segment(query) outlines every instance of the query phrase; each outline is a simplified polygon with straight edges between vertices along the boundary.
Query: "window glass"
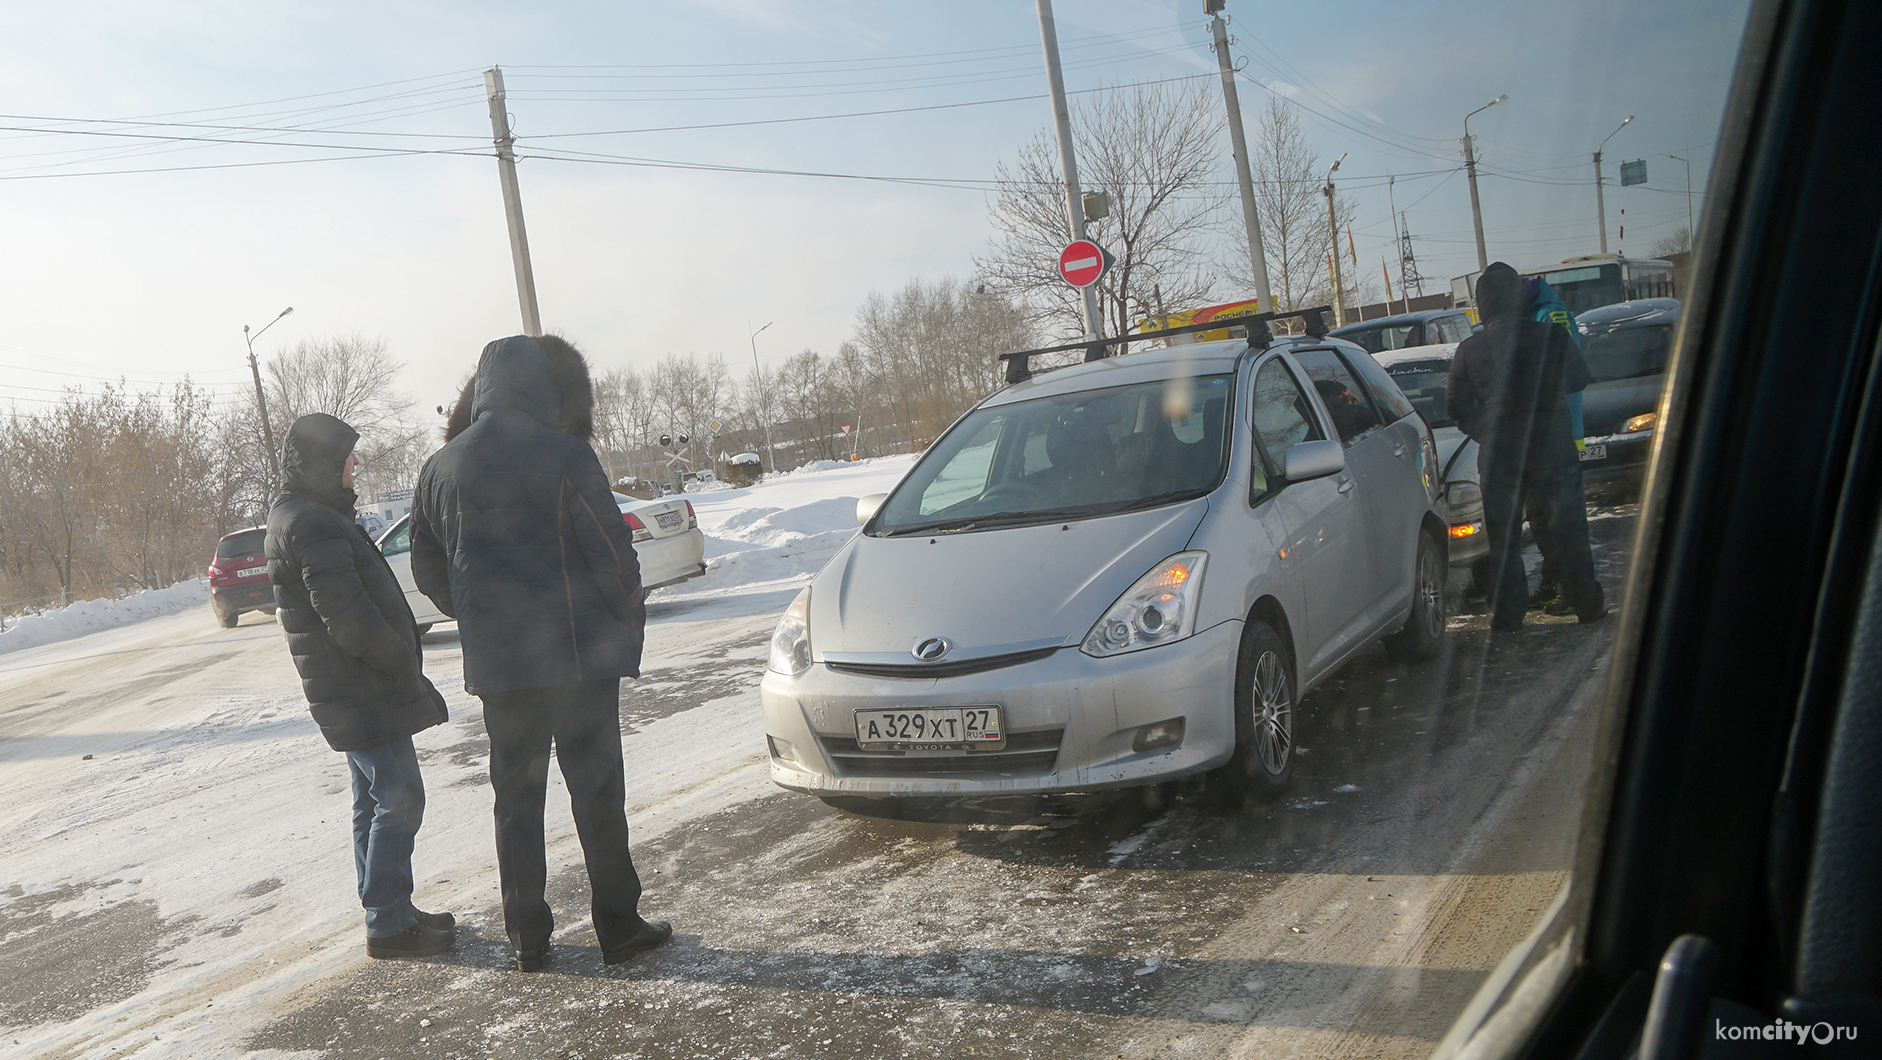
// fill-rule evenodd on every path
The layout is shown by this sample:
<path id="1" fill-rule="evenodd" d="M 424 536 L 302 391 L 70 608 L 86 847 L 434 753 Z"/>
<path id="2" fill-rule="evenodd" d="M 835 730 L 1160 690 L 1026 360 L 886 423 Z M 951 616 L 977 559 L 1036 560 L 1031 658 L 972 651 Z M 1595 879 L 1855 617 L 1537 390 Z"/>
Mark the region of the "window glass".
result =
<path id="1" fill-rule="evenodd" d="M 1007 524 L 1028 519 L 1071 518 L 1110 513 L 1202 495 L 1219 483 L 1227 464 L 1227 413 L 1232 389 L 1230 376 L 1218 375 L 1135 384 L 998 405 L 974 411 L 927 452 L 885 504 L 876 525 L 879 533 L 909 532 L 929 524 Z"/>
<path id="2" fill-rule="evenodd" d="M 1348 351 L 1340 351 L 1342 362 L 1360 377 L 1368 393 L 1377 405 L 1385 423 L 1394 423 L 1413 413 L 1413 406 L 1397 385 L 1370 355 L 1362 354 L 1349 355 Z"/>
<path id="3" fill-rule="evenodd" d="M 1656 374 L 1664 371 L 1670 347 L 1672 329 L 1666 325 L 1618 329 L 1604 332 L 1583 333 L 1582 351 L 1594 383 Z"/>
<path id="4" fill-rule="evenodd" d="M 257 530 L 250 532 L 232 536 L 219 542 L 216 553 L 219 559 L 262 553 L 265 540 L 265 531 Z"/>
<path id="5" fill-rule="evenodd" d="M 1366 393 L 1331 349 L 1318 348 L 1293 351 L 1295 359 L 1301 366 L 1329 414 L 1336 432 L 1343 443 L 1350 445 L 1367 432 L 1381 424 L 1380 416 L 1368 399 Z"/>
<path id="6" fill-rule="evenodd" d="M 1453 422 L 1446 406 L 1451 360 L 1435 358 L 1396 363 L 1384 369 L 1416 411 L 1422 415 L 1428 425 L 1434 428 L 1451 426 Z"/>
<path id="7" fill-rule="evenodd" d="M 1283 362 L 1277 357 L 1269 360 L 1256 374 L 1252 416 L 1255 433 L 1269 469 L 1278 474 L 1288 447 L 1299 442 L 1325 437 L 1315 425 L 1310 405 Z"/>
<path id="8" fill-rule="evenodd" d="M 383 554 L 389 556 L 408 552 L 411 547 L 411 519 L 402 519 L 397 526 L 380 541 L 379 546 Z"/>

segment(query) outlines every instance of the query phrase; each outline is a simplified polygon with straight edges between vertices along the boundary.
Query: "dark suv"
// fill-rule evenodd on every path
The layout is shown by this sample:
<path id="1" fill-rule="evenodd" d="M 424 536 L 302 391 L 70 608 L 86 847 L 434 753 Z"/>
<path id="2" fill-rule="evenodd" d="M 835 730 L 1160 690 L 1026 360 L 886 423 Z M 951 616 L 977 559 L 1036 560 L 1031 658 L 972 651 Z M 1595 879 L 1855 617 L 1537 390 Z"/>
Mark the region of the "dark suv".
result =
<path id="1" fill-rule="evenodd" d="M 276 608 L 264 553 L 265 527 L 255 527 L 230 533 L 221 538 L 207 571 L 210 580 L 211 608 L 222 627 L 234 627 L 243 611 L 258 610 L 272 614 Z"/>

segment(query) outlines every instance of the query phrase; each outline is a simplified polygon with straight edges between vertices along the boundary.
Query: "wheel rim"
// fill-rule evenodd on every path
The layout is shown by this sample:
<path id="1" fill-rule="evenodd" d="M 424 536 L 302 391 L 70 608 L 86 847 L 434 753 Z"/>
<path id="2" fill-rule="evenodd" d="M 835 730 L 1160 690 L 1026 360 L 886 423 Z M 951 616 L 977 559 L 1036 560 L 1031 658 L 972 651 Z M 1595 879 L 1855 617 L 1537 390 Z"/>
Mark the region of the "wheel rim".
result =
<path id="1" fill-rule="evenodd" d="M 1420 550 L 1419 591 L 1424 613 L 1424 620 L 1427 634 L 1434 640 L 1442 635 L 1443 627 L 1442 591 L 1436 561 L 1429 551 Z"/>
<path id="2" fill-rule="evenodd" d="M 1285 770 L 1292 751 L 1291 716 L 1291 700 L 1288 694 L 1285 670 L 1277 653 L 1265 650 L 1254 667 L 1253 689 L 1254 709 L 1254 743 L 1257 754 L 1265 771 L 1270 775 L 1278 775 Z"/>

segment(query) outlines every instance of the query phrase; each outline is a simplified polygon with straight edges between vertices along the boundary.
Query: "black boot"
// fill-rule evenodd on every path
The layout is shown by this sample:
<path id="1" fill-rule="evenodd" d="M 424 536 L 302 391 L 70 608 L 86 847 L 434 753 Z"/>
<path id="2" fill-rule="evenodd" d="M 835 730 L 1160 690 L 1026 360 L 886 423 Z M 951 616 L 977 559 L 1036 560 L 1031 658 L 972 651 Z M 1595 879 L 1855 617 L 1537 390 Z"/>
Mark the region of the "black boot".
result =
<path id="1" fill-rule="evenodd" d="M 454 946 L 454 930 L 436 928 L 419 923 L 397 935 L 381 938 L 368 938 L 368 956 L 375 959 L 427 957 L 443 953 Z"/>
<path id="2" fill-rule="evenodd" d="M 622 963 L 636 954 L 662 946 L 670 940 L 673 932 L 670 923 L 662 921 L 652 922 L 644 921 L 626 939 L 603 951 L 604 962 L 610 965 Z"/>

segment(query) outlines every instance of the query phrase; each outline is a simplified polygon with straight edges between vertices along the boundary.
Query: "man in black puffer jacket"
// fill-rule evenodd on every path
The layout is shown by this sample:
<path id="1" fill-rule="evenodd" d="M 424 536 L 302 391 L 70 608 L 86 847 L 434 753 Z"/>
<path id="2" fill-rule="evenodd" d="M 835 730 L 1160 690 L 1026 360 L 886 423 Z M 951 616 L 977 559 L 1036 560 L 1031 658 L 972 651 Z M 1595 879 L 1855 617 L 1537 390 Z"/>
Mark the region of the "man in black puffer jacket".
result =
<path id="1" fill-rule="evenodd" d="M 411 609 L 383 556 L 355 521 L 355 431 L 338 418 L 318 413 L 298 418 L 288 432 L 283 451 L 284 490 L 270 509 L 265 547 L 278 615 L 313 716 L 331 747 L 347 754 L 352 779 L 354 848 L 360 900 L 365 909 L 369 955 L 375 958 L 427 956 L 449 949 L 454 939 L 454 919 L 450 913 L 425 913 L 413 905 L 412 851 L 426 801 L 412 735 L 448 720 L 444 699 L 423 675 L 420 645 Z"/>
<path id="2" fill-rule="evenodd" d="M 629 856 L 619 712 L 620 678 L 638 675 L 645 618 L 638 564 L 627 528 L 588 436 L 593 393 L 585 362 L 574 347 L 556 336 L 515 336 L 488 344 L 449 428 L 446 445 L 427 462 L 418 481 L 413 510 L 413 573 L 418 588 L 459 625 L 467 690 L 482 698 L 490 742 L 497 850 L 506 927 L 519 970 L 537 971 L 545 959 L 554 925 L 545 890 L 544 809 L 551 744 L 567 785 L 590 880 L 594 927 L 607 964 L 668 941 L 670 925 L 643 920 L 637 909 L 642 887 Z"/>
<path id="3" fill-rule="evenodd" d="M 1480 444 L 1478 459 L 1491 566 L 1490 593 L 1493 632 L 1520 631 L 1530 595 L 1520 550 L 1524 507 L 1544 517 L 1547 542 L 1561 568 L 1563 595 L 1584 623 L 1600 621 L 1606 613 L 1603 589 L 1596 579 L 1588 533 L 1582 481 L 1568 395 L 1584 390 L 1591 376 L 1575 342 L 1560 325 L 1531 319 L 1521 277 L 1509 266 L 1499 261 L 1485 268 L 1475 288 L 1484 328 L 1461 342 L 1451 362 L 1446 407 L 1462 432 Z"/>

